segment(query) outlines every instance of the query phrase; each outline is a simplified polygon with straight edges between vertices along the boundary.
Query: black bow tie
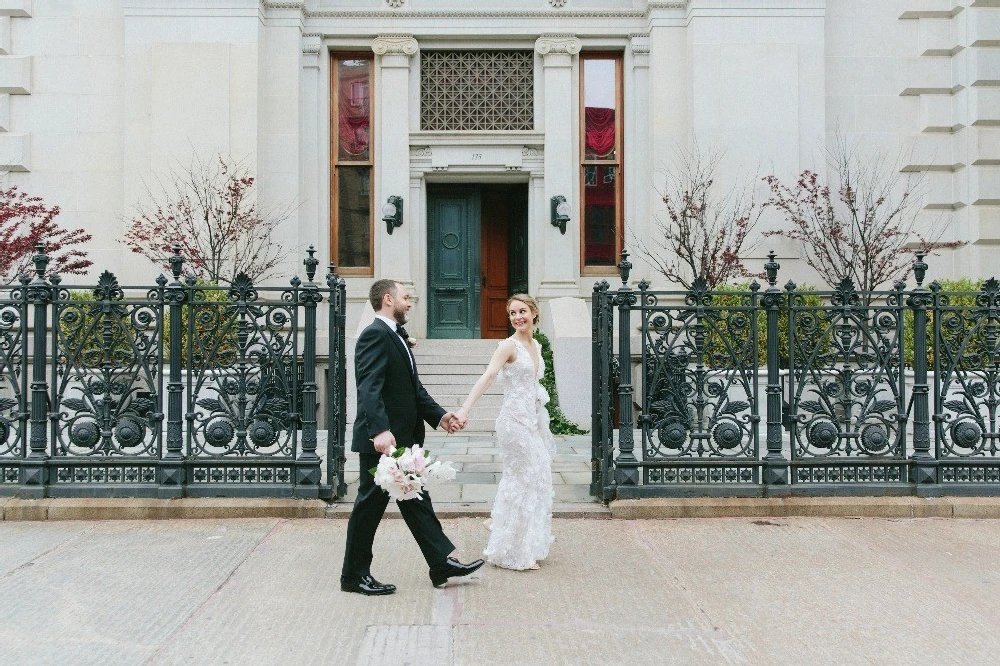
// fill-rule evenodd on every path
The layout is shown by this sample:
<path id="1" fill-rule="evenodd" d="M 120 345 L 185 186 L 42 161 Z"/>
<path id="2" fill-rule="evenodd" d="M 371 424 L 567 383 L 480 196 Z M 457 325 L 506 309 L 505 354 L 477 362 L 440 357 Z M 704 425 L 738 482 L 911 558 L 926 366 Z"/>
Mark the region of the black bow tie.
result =
<path id="1" fill-rule="evenodd" d="M 405 341 L 409 340 L 409 335 L 405 328 L 401 325 L 397 325 L 397 332 Z"/>

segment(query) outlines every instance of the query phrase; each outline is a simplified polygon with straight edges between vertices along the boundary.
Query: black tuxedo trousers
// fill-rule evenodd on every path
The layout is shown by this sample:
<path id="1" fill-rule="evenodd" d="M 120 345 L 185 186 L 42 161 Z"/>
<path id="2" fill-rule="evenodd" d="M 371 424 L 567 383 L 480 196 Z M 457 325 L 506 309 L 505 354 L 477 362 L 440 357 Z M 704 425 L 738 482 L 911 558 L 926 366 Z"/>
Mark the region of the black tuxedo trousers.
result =
<path id="1" fill-rule="evenodd" d="M 352 438 L 352 450 L 360 454 L 360 479 L 358 492 L 348 525 L 342 576 L 354 579 L 370 573 L 374 537 L 389 501 L 389 495 L 376 485 L 369 470 L 377 465 L 380 455 L 374 448 L 373 439 L 379 433 L 390 429 L 398 447 L 406 447 L 424 442 L 424 422 L 436 427 L 446 412 L 431 398 L 422 385 L 409 351 L 394 330 L 377 318 L 359 337 L 356 348 L 355 361 L 358 407 Z M 429 566 L 442 563 L 454 549 L 435 514 L 429 494 L 425 492 L 422 498 L 397 502 L 401 513 Z"/>

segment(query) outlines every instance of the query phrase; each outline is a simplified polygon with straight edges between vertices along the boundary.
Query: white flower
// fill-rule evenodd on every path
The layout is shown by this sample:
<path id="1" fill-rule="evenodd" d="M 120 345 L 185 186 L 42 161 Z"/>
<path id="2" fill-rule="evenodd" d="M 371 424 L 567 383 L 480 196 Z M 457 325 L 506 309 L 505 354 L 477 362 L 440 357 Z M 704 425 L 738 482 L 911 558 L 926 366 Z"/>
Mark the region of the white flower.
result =
<path id="1" fill-rule="evenodd" d="M 424 487 L 428 482 L 439 482 L 455 479 L 456 471 L 450 462 L 438 462 L 430 463 L 425 450 L 418 444 L 400 452 L 398 456 L 384 455 L 380 458 L 377 466 L 373 471 L 374 482 L 386 491 L 392 500 L 399 501 L 420 498 Z"/>
<path id="2" fill-rule="evenodd" d="M 452 466 L 451 461 L 445 462 L 435 462 L 428 466 L 426 473 L 429 481 L 440 482 L 455 480 L 457 472 Z"/>

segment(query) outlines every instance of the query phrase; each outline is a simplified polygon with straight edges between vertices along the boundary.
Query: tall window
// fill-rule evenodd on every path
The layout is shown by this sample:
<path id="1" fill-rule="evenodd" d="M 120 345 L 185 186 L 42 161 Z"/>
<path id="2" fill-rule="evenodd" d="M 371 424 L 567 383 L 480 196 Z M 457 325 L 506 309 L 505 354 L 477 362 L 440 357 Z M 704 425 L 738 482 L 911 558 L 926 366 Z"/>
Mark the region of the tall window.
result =
<path id="1" fill-rule="evenodd" d="M 363 56 L 334 54 L 332 64 L 331 106 L 335 125 L 331 134 L 332 175 L 331 192 L 331 256 L 337 264 L 338 273 L 372 275 L 373 238 L 372 227 L 372 192 L 371 181 L 373 168 L 371 138 L 372 105 L 371 98 L 372 58 Z"/>
<path id="2" fill-rule="evenodd" d="M 621 85 L 622 59 L 620 54 L 594 54 L 586 53 L 581 55 L 581 153 L 581 205 L 583 224 L 581 238 L 582 272 L 593 274 L 606 273 L 617 264 L 622 245 L 622 104 Z"/>

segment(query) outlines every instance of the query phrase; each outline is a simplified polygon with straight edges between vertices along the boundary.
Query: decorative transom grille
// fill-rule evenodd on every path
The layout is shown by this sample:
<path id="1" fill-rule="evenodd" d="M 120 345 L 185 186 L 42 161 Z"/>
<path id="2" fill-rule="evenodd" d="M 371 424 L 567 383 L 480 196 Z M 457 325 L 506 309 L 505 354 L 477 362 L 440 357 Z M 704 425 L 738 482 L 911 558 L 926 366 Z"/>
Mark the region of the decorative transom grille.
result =
<path id="1" fill-rule="evenodd" d="M 474 130 L 533 130 L 533 51 L 423 51 L 421 55 L 421 126 L 423 130 L 469 131 Z"/>

